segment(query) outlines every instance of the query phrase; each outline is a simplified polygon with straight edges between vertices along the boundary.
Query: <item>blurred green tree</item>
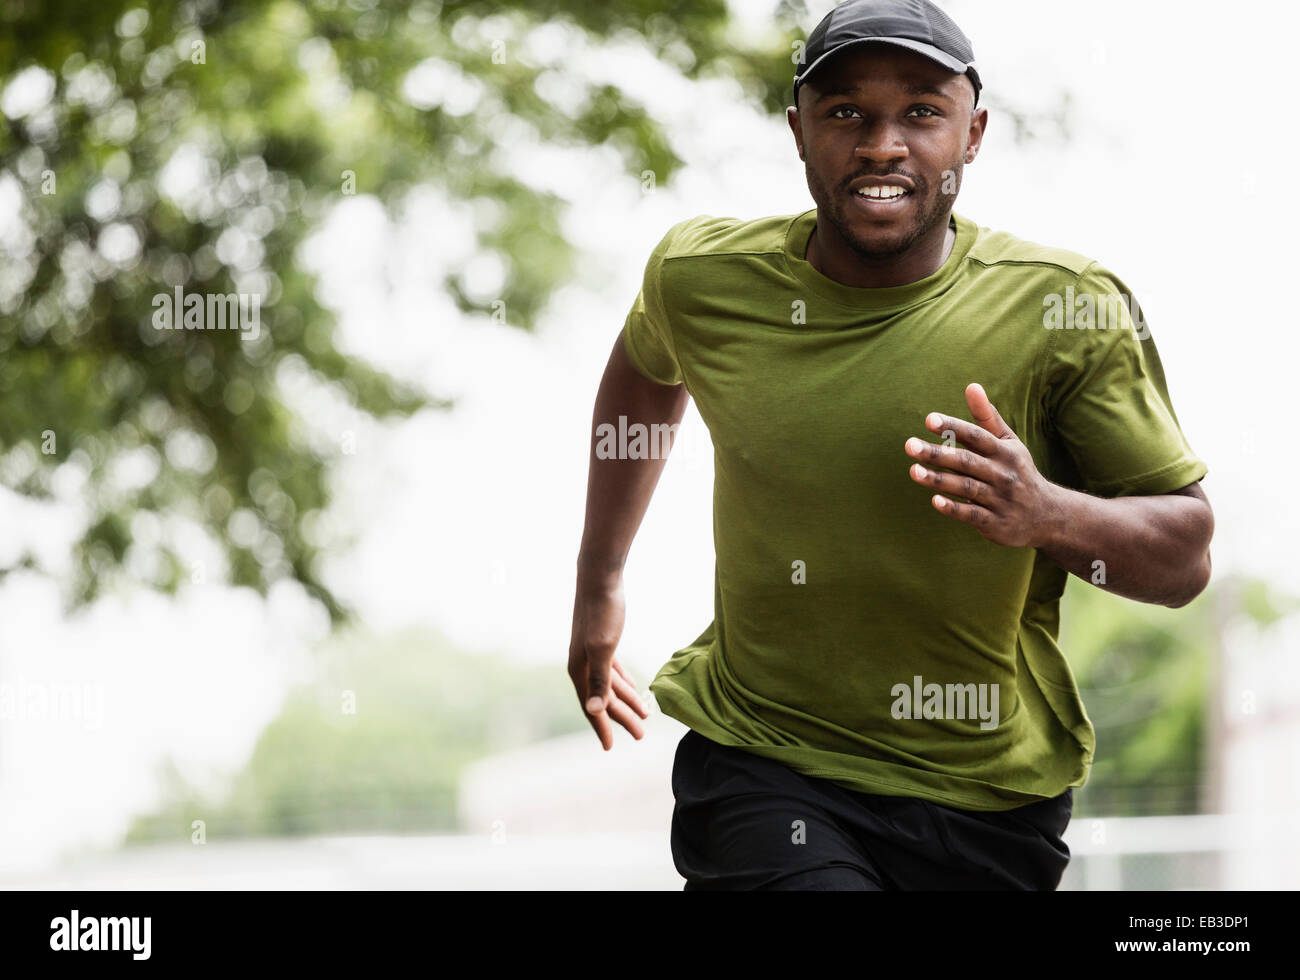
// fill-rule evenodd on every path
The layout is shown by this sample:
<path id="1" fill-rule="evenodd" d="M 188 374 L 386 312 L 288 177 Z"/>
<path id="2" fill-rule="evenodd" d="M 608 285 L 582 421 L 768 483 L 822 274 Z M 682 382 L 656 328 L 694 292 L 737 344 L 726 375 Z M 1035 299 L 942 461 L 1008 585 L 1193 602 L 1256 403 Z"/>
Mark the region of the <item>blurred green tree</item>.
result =
<path id="1" fill-rule="evenodd" d="M 393 211 L 416 184 L 436 185 L 453 199 L 502 203 L 500 223 L 479 227 L 477 249 L 503 255 L 511 271 L 502 298 L 511 323 L 527 329 L 573 266 L 573 251 L 560 232 L 561 200 L 510 174 L 494 150 L 511 135 L 504 116 L 524 121 L 548 142 L 617 147 L 633 180 L 648 169 L 667 182 L 681 165 L 660 128 L 636 102 L 612 86 L 589 87 L 581 110 L 563 113 L 538 94 L 540 75 L 565 70 L 563 51 L 551 65 L 520 57 L 520 40 L 539 25 L 567 25 L 571 43 L 634 35 L 689 75 L 725 64 L 773 105 L 788 74 L 782 45 L 747 53 L 726 42 L 723 0 L 540 3 L 203 0 L 142 4 L 135 0 L 6 0 L 0 9 L 0 324 L 0 486 L 37 499 L 71 486 L 86 512 L 68 598 L 74 607 L 91 600 L 128 565 L 149 585 L 171 592 L 192 574 L 170 532 L 176 519 L 196 525 L 222 548 L 228 581 L 265 591 L 275 580 L 296 580 L 340 621 L 347 613 L 321 579 L 316 557 L 334 544 L 319 516 L 329 502 L 329 468 L 343 450 L 341 433 L 316 431 L 284 395 L 285 376 L 316 381 L 366 417 L 387 418 L 450 405 L 337 349 L 332 314 L 317 303 L 313 278 L 295 259 L 300 243 L 346 192 L 372 194 Z M 186 293 L 258 295 L 262 298 L 260 335 L 154 329 L 155 298 L 179 287 Z M 460 269 L 449 269 L 444 284 L 464 311 L 488 313 L 467 296 Z M 433 94 L 412 99 L 406 83 L 415 70 L 431 74 Z M 23 553 L 0 570 L 36 566 L 34 555 Z M 452 91 L 473 96 L 471 104 L 449 105 Z"/>
<path id="2" fill-rule="evenodd" d="M 1173 609 L 1125 600 L 1071 577 L 1062 601 L 1060 645 L 1069 660 L 1097 738 L 1096 758 L 1087 784 L 1076 792 L 1075 816 L 1136 816 L 1196 813 L 1215 805 L 1206 792 L 1214 739 L 1218 738 L 1211 699 L 1221 697 L 1220 646 L 1237 618 L 1268 627 L 1300 611 L 1300 598 L 1273 590 L 1265 580 L 1228 575 L 1217 578 L 1201 596 L 1183 608 Z"/>

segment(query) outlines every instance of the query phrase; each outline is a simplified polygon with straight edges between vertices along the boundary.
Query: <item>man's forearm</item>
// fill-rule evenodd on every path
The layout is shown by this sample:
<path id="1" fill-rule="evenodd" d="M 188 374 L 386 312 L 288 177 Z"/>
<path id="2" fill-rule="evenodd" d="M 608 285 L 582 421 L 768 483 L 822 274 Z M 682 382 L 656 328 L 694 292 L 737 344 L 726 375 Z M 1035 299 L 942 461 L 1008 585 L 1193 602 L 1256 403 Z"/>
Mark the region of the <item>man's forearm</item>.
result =
<path id="1" fill-rule="evenodd" d="M 649 381 L 633 368 L 621 344 L 617 338 L 597 394 L 593 415 L 585 521 L 578 559 L 578 581 L 595 586 L 619 580 L 632 542 L 665 465 L 667 452 L 689 397 L 684 385 L 666 386 Z M 654 426 L 669 426 L 669 437 L 659 453 L 648 453 L 649 458 L 601 458 L 599 428 L 606 423 L 618 431 L 620 415 L 628 427 L 640 422 L 648 432 L 657 432 Z"/>
<path id="2" fill-rule="evenodd" d="M 1101 498 L 1064 487 L 1056 487 L 1056 518 L 1039 550 L 1067 571 L 1103 589 L 1131 599 L 1173 607 L 1185 605 L 1204 589 L 1210 577 L 1209 543 L 1213 533 L 1213 514 L 1199 489 L 1170 494 Z"/>

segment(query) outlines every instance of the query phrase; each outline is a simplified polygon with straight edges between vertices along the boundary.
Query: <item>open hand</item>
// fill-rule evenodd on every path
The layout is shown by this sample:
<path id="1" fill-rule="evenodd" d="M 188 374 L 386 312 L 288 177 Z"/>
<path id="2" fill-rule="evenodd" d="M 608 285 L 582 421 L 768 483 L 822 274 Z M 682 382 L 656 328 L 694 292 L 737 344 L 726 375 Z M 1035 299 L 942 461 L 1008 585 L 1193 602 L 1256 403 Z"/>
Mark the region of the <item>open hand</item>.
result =
<path id="1" fill-rule="evenodd" d="M 621 582 L 614 586 L 588 587 L 580 583 L 576 593 L 568 665 L 568 672 L 585 715 L 607 752 L 614 745 L 611 719 L 621 725 L 639 741 L 644 733 L 640 720 L 649 717 L 632 682 L 613 655 L 625 624 L 625 602 Z"/>
<path id="2" fill-rule="evenodd" d="M 933 443 L 914 437 L 905 442 L 905 452 L 928 465 L 914 464 L 909 471 L 913 480 L 937 491 L 931 504 L 943 514 L 974 527 L 987 539 L 1010 547 L 1039 547 L 1047 541 L 1058 512 L 1056 503 L 1058 488 L 1039 473 L 1029 451 L 1002 418 L 979 383 L 971 383 L 964 394 L 976 424 L 934 412 L 926 417 L 926 427 L 937 434 L 951 432 L 962 448 Z M 950 499 L 943 494 L 964 498 L 965 502 Z M 939 472 L 938 467 L 952 472 Z"/>

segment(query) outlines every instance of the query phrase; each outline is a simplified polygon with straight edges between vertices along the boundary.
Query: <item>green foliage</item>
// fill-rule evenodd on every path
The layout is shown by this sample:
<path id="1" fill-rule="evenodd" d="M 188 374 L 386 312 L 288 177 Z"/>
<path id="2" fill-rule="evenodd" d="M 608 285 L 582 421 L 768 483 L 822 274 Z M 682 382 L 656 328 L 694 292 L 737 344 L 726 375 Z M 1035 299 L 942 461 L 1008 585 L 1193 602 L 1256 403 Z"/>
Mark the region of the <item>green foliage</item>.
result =
<path id="1" fill-rule="evenodd" d="M 380 642 L 359 635 L 342 638 L 322 657 L 320 679 L 290 694 L 277 718 L 263 731 L 248 761 L 226 787 L 209 796 L 182 778 L 174 765 L 164 767 L 164 802 L 157 810 L 136 820 L 128 832 L 128 842 L 189 840 L 193 820 L 204 820 L 208 837 L 387 831 L 450 831 L 456 828 L 456 786 L 462 767 L 476 757 L 587 728 L 563 672 L 550 668 L 523 669 L 506 661 L 460 653 L 440 638 L 415 633 Z"/>
<path id="2" fill-rule="evenodd" d="M 1300 597 L 1280 594 L 1264 579 L 1251 579 L 1240 584 L 1239 602 L 1244 613 L 1261 627 L 1268 628 L 1285 618 L 1300 611 Z"/>
<path id="3" fill-rule="evenodd" d="M 1251 606 L 1295 608 L 1294 600 L 1270 595 L 1264 582 L 1224 577 L 1216 580 L 1205 593 L 1183 608 L 1174 609 L 1124 600 L 1071 577 L 1062 604 L 1061 646 L 1069 660 L 1097 735 L 1096 757 L 1088 783 L 1076 792 L 1076 815 L 1156 815 L 1198 812 L 1203 808 L 1210 698 L 1217 696 L 1216 649 L 1227 617 L 1257 617 Z"/>
<path id="4" fill-rule="evenodd" d="M 317 517 L 330 500 L 328 471 L 341 452 L 342 433 L 316 431 L 284 399 L 284 374 L 307 375 L 365 416 L 388 418 L 449 404 L 343 353 L 335 346 L 333 317 L 316 301 L 315 282 L 295 258 L 303 239 L 345 192 L 345 172 L 396 216 L 415 185 L 435 186 L 453 201 L 492 201 L 500 221 L 480 223 L 465 259 L 494 251 L 510 271 L 500 299 L 511 324 L 530 329 L 555 288 L 572 275 L 575 257 L 560 228 L 564 202 L 520 177 L 507 156 L 523 132 L 555 145 L 616 147 L 633 181 L 646 169 L 666 184 L 681 166 L 667 136 L 640 104 L 612 85 L 589 86 L 580 110 L 565 113 L 538 94 L 541 74 L 566 71 L 568 59 L 611 38 L 635 38 L 688 74 L 731 73 L 774 99 L 790 73 L 783 40 L 761 54 L 727 43 L 724 0 L 599 4 L 557 0 L 541 3 L 204 0 L 142 4 L 137 0 L 9 0 L 0 6 L 0 86 L 37 67 L 55 86 L 45 105 L 0 119 L 0 185 L 18 189 L 19 217 L 0 239 L 0 484 L 30 496 L 49 496 L 60 468 L 78 485 L 89 512 L 68 597 L 74 606 L 92 600 L 138 551 L 132 573 L 158 589 L 174 591 L 189 573 L 169 533 L 138 542 L 134 519 L 141 511 L 192 523 L 221 545 L 231 582 L 265 591 L 277 579 L 297 580 L 341 621 L 347 613 L 319 578 L 317 556 L 339 542 L 325 539 Z M 190 293 L 263 295 L 260 340 L 210 331 L 159 332 L 152 327 L 153 298 L 181 286 Z M 478 86 L 472 108 L 408 98 L 407 79 L 419 67 L 441 73 L 434 89 Z M 569 27 L 565 48 L 547 63 L 525 57 L 527 36 L 541 25 Z M 491 303 L 470 295 L 460 267 L 438 271 L 449 294 L 469 314 L 490 312 Z M 167 189 L 168 164 L 185 158 L 202 179 L 186 192 Z M 126 458 L 144 475 L 125 481 L 113 471 Z"/>

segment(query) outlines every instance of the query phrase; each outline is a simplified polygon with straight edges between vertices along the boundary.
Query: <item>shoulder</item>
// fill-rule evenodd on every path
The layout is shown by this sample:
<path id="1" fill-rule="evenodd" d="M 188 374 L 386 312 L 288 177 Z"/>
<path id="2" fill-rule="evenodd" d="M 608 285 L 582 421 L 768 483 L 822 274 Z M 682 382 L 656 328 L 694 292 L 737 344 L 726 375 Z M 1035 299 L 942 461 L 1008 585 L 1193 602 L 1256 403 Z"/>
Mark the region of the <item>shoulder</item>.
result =
<path id="1" fill-rule="evenodd" d="M 791 224 L 796 216 L 790 215 L 745 219 L 707 215 L 698 215 L 675 224 L 663 238 L 656 250 L 660 259 L 664 261 L 693 257 L 755 255 L 781 252 Z"/>
<path id="2" fill-rule="evenodd" d="M 1071 279 L 1077 279 L 1100 268 L 1093 258 L 1073 250 L 1024 239 L 1005 231 L 975 225 L 975 239 L 967 255 L 967 260 L 989 269 L 996 269 L 1003 272 L 1039 270 L 1049 275 L 1064 275 Z"/>
<path id="3" fill-rule="evenodd" d="M 1143 356 L 1139 350 L 1151 335 L 1144 314 L 1128 286 L 1109 268 L 1091 256 L 1069 249 L 1024 239 L 1010 233 L 976 226 L 975 239 L 965 258 L 973 268 L 972 286 L 1006 298 L 1034 314 L 1025 323 L 1041 323 L 1039 357 L 1053 364 L 1060 360 L 1079 370 L 1102 361 L 1119 349 L 1128 347 L 1130 359 Z"/>

